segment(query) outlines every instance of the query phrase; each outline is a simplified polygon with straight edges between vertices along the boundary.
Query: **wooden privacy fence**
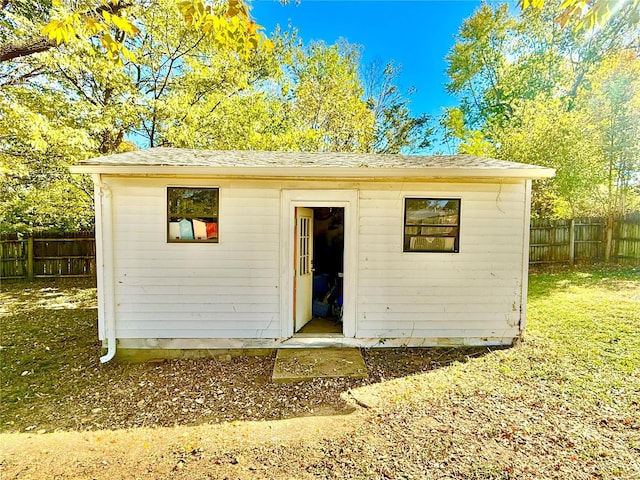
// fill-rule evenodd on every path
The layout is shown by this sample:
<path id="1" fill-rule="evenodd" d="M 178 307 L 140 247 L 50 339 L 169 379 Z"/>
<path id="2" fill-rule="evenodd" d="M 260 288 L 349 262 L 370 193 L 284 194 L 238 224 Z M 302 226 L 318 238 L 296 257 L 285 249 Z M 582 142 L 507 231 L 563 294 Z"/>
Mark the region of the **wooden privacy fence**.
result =
<path id="1" fill-rule="evenodd" d="M 5 279 L 48 277 L 88 277 L 95 276 L 96 272 L 95 238 L 93 232 L 78 232 L 74 233 L 46 233 L 25 238 L 19 238 L 15 235 L 0 237 L 0 278 Z"/>
<path id="2" fill-rule="evenodd" d="M 604 218 L 591 217 L 569 220 L 531 219 L 529 261 L 530 265 L 543 264 L 605 261 L 606 232 L 606 223 Z M 610 260 L 615 263 L 634 265 L 640 265 L 640 214 L 632 214 L 615 221 L 613 230 L 611 254 Z"/>

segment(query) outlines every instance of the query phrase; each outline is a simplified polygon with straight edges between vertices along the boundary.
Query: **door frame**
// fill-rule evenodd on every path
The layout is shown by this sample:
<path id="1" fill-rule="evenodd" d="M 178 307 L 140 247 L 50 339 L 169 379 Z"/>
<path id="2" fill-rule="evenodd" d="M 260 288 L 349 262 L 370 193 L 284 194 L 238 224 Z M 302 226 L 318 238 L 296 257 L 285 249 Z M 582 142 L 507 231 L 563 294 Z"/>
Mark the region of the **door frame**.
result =
<path id="1" fill-rule="evenodd" d="M 281 290 L 280 294 L 281 304 L 281 338 L 285 339 L 294 336 L 294 268 L 295 208 L 300 207 L 335 207 L 344 208 L 344 254 L 343 313 L 343 337 L 356 337 L 357 268 L 358 262 L 358 190 L 295 190 L 283 189 L 281 193 L 280 255 Z"/>

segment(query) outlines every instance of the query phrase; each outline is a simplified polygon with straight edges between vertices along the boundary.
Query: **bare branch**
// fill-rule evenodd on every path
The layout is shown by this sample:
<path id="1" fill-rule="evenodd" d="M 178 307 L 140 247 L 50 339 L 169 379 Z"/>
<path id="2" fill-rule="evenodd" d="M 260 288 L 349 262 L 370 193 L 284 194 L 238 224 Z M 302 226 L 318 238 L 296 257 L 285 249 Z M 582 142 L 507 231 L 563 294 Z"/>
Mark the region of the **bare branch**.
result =
<path id="1" fill-rule="evenodd" d="M 31 55 L 37 53 L 47 51 L 56 46 L 56 42 L 43 36 L 32 37 L 31 38 L 12 41 L 0 44 L 0 62 L 8 61 L 17 58 Z"/>

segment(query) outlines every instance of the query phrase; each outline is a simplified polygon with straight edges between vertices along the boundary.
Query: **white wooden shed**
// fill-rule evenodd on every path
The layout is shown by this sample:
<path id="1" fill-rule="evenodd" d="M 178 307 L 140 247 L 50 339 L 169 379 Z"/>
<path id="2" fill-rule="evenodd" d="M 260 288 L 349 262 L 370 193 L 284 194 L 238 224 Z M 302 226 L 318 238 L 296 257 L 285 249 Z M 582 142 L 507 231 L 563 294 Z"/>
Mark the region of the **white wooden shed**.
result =
<path id="1" fill-rule="evenodd" d="M 509 345 L 525 331 L 531 180 L 553 176 L 554 169 L 463 155 L 435 156 L 237 151 L 204 151 L 167 148 L 152 148 L 83 161 L 71 171 L 91 174 L 95 185 L 98 268 L 99 336 L 108 350 L 102 361 L 112 358 L 117 349 L 232 349 L 325 346 L 392 346 Z"/>

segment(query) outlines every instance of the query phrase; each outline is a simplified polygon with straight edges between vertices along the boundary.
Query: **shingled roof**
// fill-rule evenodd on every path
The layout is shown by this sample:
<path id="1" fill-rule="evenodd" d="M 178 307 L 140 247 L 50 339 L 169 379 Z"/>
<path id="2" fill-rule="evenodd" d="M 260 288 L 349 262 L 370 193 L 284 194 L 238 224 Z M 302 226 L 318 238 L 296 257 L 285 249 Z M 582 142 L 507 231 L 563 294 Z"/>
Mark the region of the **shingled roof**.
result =
<path id="1" fill-rule="evenodd" d="M 312 168 L 318 173 L 354 176 L 361 173 L 370 176 L 388 176 L 387 173 L 395 172 L 396 176 L 402 171 L 412 176 L 418 171 L 429 176 L 499 176 L 529 178 L 544 178 L 553 176 L 554 169 L 532 165 L 478 157 L 470 155 L 437 155 L 433 156 L 348 153 L 285 152 L 265 151 L 242 151 L 238 150 L 220 151 L 157 147 L 101 157 L 82 161 L 72 168 L 73 173 L 116 173 L 177 174 L 198 173 L 221 174 L 243 174 L 243 170 L 250 169 L 254 174 L 291 175 L 297 170 L 301 175 L 309 175 Z"/>

